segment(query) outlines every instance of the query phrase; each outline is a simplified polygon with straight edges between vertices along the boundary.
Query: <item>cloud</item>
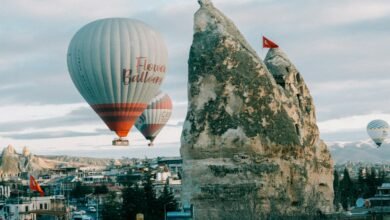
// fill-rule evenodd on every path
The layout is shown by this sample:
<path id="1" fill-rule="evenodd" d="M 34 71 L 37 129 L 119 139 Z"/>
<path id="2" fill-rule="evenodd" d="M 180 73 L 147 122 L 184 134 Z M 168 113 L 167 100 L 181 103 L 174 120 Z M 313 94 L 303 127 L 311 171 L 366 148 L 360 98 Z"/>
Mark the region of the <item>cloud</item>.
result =
<path id="1" fill-rule="evenodd" d="M 372 114 L 360 115 L 350 116 L 342 118 L 333 119 L 325 121 L 318 122 L 318 126 L 322 134 L 323 133 L 336 133 L 345 132 L 356 131 L 365 130 L 368 123 L 373 120 L 378 119 L 382 119 L 386 121 L 390 121 L 390 114 L 380 113 L 370 113 Z"/>
<path id="2" fill-rule="evenodd" d="M 35 1 L 22 0 L 3 5 L 4 17 L 9 16 L 13 16 L 30 17 L 44 20 L 48 17 L 55 19 L 51 22 L 56 22 L 64 20 L 71 20 L 77 18 L 94 19 L 104 17 L 109 17 L 121 15 L 130 15 L 138 13 L 140 10 L 145 11 L 150 11 L 158 9 L 162 4 L 152 0 L 148 0 L 141 2 L 134 1 L 118 0 L 114 2 L 87 0 L 81 2 L 77 0 L 58 0 L 54 2 L 49 0 Z"/>
<path id="3" fill-rule="evenodd" d="M 334 81 L 317 82 L 310 85 L 311 86 L 312 94 L 315 95 L 320 95 L 326 93 L 338 93 L 336 94 L 345 93 L 349 93 L 359 91 L 365 91 L 363 92 L 372 91 L 376 91 L 389 85 L 390 83 L 390 78 L 388 79 L 367 79 L 363 81 L 354 79 Z"/>
<path id="4" fill-rule="evenodd" d="M 79 103 L 77 104 L 47 105 L 19 106 L 14 106 L 0 107 L 0 114 L 3 114 L 0 119 L 0 137 L 18 140 L 41 139 L 47 138 L 51 139 L 55 138 L 78 137 L 86 136 L 111 135 L 115 136 L 113 132 L 109 130 L 105 124 L 93 110 L 86 103 Z M 166 141 L 178 143 L 184 118 L 186 114 L 186 102 L 174 102 L 175 109 L 174 113 L 162 132 L 163 134 L 168 127 L 174 129 L 165 135 Z M 137 129 L 133 126 L 131 133 L 139 133 Z M 15 114 L 8 116 L 10 111 Z M 177 135 L 172 136 L 173 133 Z"/>
<path id="5" fill-rule="evenodd" d="M 114 157 L 128 156 L 131 157 L 136 156 L 131 154 L 133 150 L 137 151 L 137 156 L 143 152 L 142 156 L 147 155 L 153 150 L 153 156 L 157 156 L 159 151 L 163 155 L 167 156 L 170 154 L 179 155 L 181 129 L 173 127 L 165 127 L 155 140 L 153 149 L 147 147 L 148 141 L 143 137 L 141 133 L 133 129 L 127 138 L 131 145 L 127 147 L 116 147 L 111 145 L 112 140 L 117 137 L 114 133 L 105 128 L 101 129 L 88 129 L 81 131 L 76 129 L 74 130 L 68 130 L 64 129 L 39 131 L 34 130 L 17 134 L 9 134 L 12 135 L 17 135 L 17 137 L 6 137 L 1 134 L 0 141 L 0 146 L 7 146 L 10 144 L 14 145 L 17 149 L 28 146 L 34 154 L 60 154 L 62 153 L 70 155 L 107 157 L 107 155 Z M 169 152 L 161 152 L 165 150 L 165 146 L 170 148 Z M 90 133 L 96 133 L 99 135 L 89 136 Z M 31 136 L 28 139 L 23 137 L 23 135 Z M 43 134 L 47 131 L 48 135 Z M 81 134 L 77 132 L 83 132 Z"/>
<path id="6" fill-rule="evenodd" d="M 3 137 L 21 140 L 42 139 L 62 138 L 65 137 L 76 137 L 89 136 L 106 135 L 109 133 L 106 129 L 102 132 L 97 131 L 95 132 L 83 132 L 67 131 L 37 132 L 26 133 L 20 134 L 22 133 L 17 133 L 5 135 Z"/>
<path id="7" fill-rule="evenodd" d="M 103 124 L 100 119 L 90 107 L 76 107 L 76 108 L 60 113 L 52 116 L 45 114 L 38 107 L 36 110 L 39 114 L 35 118 L 27 116 L 21 120 L 20 118 L 10 118 L 10 121 L 0 123 L 0 132 L 8 132 L 6 133 L 15 132 L 22 132 L 26 130 L 47 129 L 54 129 L 58 127 L 68 126 L 73 127 L 80 125 L 100 126 L 100 128 Z M 32 114 L 32 111 L 28 113 Z"/>
<path id="8" fill-rule="evenodd" d="M 37 120 L 55 118 L 64 116 L 78 109 L 87 107 L 87 104 L 83 103 L 75 103 L 73 104 L 60 104 L 56 105 L 52 104 L 42 105 L 12 105 L 4 106 L 0 107 L 0 123 L 11 122 L 23 122 L 31 120 Z"/>
<path id="9" fill-rule="evenodd" d="M 181 129 L 183 127 L 184 121 L 179 121 L 175 123 L 170 122 L 172 123 L 167 123 L 166 126 L 169 127 L 175 127 Z"/>

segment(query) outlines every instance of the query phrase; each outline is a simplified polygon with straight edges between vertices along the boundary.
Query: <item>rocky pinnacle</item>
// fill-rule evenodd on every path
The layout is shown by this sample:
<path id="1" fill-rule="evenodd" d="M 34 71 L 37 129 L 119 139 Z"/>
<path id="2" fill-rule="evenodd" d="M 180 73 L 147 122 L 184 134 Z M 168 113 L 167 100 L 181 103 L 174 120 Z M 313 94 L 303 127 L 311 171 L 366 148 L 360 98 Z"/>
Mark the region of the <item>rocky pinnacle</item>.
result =
<path id="1" fill-rule="evenodd" d="M 270 49 L 263 63 L 233 23 L 208 0 L 199 0 L 200 8 L 194 15 L 194 33 L 188 63 L 188 96 L 189 106 L 181 137 L 181 154 L 183 158 L 183 188 L 182 195 L 183 203 L 190 203 L 194 205 L 197 219 L 257 219 L 252 216 L 266 216 L 271 213 L 279 215 L 306 214 L 332 210 L 333 192 L 332 186 L 333 176 L 333 162 L 326 146 L 320 138 L 316 123 L 314 103 L 302 75 L 281 49 Z"/>

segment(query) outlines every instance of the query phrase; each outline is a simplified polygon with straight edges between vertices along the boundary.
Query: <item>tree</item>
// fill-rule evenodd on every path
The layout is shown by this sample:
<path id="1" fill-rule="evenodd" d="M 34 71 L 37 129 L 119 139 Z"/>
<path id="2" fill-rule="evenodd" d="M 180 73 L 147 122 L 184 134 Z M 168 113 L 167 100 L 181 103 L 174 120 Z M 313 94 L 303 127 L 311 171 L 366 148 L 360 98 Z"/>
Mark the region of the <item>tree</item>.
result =
<path id="1" fill-rule="evenodd" d="M 98 185 L 100 186 L 95 186 L 94 190 L 94 194 L 107 194 L 109 191 L 107 186 L 105 185 Z"/>
<path id="2" fill-rule="evenodd" d="M 342 205 L 345 210 L 353 203 L 354 199 L 354 185 L 351 179 L 348 171 L 347 168 L 345 168 L 343 174 L 343 178 L 340 183 L 340 194 L 341 198 L 340 200 Z"/>
<path id="3" fill-rule="evenodd" d="M 333 203 L 336 208 L 337 209 L 338 209 L 340 201 L 340 184 L 339 175 L 336 169 L 334 171 L 334 179 L 333 184 L 334 194 L 334 198 Z"/>
<path id="4" fill-rule="evenodd" d="M 386 180 L 385 181 L 386 177 L 386 172 L 382 167 L 379 171 L 378 178 L 379 179 L 378 182 L 378 186 L 382 185 Z"/>
<path id="5" fill-rule="evenodd" d="M 123 219 L 129 220 L 134 219 L 137 213 L 143 213 L 146 219 L 164 219 L 164 207 L 168 211 L 176 210 L 177 203 L 172 192 L 169 188 L 169 183 L 168 181 L 164 187 L 162 195 L 157 198 L 152 180 L 152 176 L 150 172 L 146 172 L 143 180 L 142 189 L 136 184 L 129 186 L 123 190 L 123 205 L 122 207 Z"/>
<path id="6" fill-rule="evenodd" d="M 83 184 L 81 182 L 77 182 L 76 185 L 76 186 L 71 192 L 72 197 L 76 198 L 80 198 L 85 196 L 85 195 L 93 193 L 93 188 L 89 186 L 85 185 L 81 185 Z"/>
<path id="7" fill-rule="evenodd" d="M 123 219 L 130 220 L 135 219 L 137 213 L 143 213 L 145 214 L 148 208 L 145 195 L 144 190 L 139 188 L 137 184 L 133 184 L 135 185 L 130 185 L 126 187 L 123 191 L 122 195 L 123 197 L 122 214 Z"/>
<path id="8" fill-rule="evenodd" d="M 150 172 L 150 168 L 149 167 L 149 171 L 145 174 L 143 184 L 144 193 L 147 207 L 146 212 L 147 213 L 144 213 L 146 219 L 160 219 L 164 217 L 162 216 L 161 215 L 161 207 L 157 200 L 155 191 L 152 180 L 152 176 Z"/>
<path id="9" fill-rule="evenodd" d="M 121 207 L 121 203 L 117 200 L 115 192 L 110 192 L 107 198 L 104 202 L 103 206 L 102 215 L 103 220 L 118 220 L 122 218 Z"/>
<path id="10" fill-rule="evenodd" d="M 362 198 L 360 197 L 366 198 L 368 197 L 367 193 L 368 193 L 367 179 L 367 175 L 365 173 L 364 175 L 364 170 L 367 171 L 367 168 L 360 167 L 358 171 L 358 178 L 357 183 L 355 187 L 355 198 Z"/>
<path id="11" fill-rule="evenodd" d="M 177 209 L 177 202 L 175 199 L 171 189 L 169 187 L 169 180 L 167 180 L 166 185 L 165 183 L 164 188 L 162 193 L 159 197 L 157 201 L 159 207 L 159 211 L 158 215 L 162 217 L 161 218 L 162 220 L 164 216 L 167 211 L 173 211 Z"/>
<path id="12" fill-rule="evenodd" d="M 375 167 L 371 167 L 371 169 L 370 173 L 367 178 L 367 180 L 368 194 L 367 192 L 368 197 L 371 197 L 375 195 L 378 187 L 385 181 L 385 172 L 383 169 L 379 169 L 377 173 Z"/>

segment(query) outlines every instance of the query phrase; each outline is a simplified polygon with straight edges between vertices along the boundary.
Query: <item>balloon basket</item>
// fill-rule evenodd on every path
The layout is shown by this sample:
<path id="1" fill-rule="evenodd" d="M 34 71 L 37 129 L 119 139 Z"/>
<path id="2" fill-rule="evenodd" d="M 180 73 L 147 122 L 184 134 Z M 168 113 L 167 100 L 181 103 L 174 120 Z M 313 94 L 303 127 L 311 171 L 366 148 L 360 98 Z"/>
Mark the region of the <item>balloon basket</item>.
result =
<path id="1" fill-rule="evenodd" d="M 148 145 L 149 147 L 153 147 L 154 145 L 151 141 Z"/>
<path id="2" fill-rule="evenodd" d="M 112 141 L 112 145 L 115 146 L 129 146 L 129 141 L 126 139 L 115 139 Z"/>

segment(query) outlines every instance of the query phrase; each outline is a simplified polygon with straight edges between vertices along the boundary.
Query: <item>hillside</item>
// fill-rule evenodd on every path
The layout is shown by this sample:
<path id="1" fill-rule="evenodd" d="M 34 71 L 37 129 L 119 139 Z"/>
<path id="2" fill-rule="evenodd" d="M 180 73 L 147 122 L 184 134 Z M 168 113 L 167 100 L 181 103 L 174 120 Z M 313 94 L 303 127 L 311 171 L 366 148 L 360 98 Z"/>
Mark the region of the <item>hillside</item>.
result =
<path id="1" fill-rule="evenodd" d="M 21 172 L 34 172 L 42 170 L 52 169 L 62 167 L 71 167 L 94 166 L 99 167 L 106 166 L 112 164 L 119 165 L 123 163 L 120 160 L 96 158 L 82 157 L 58 156 L 44 156 L 36 155 L 32 154 L 28 148 L 24 147 L 22 153 L 17 153 L 13 146 L 10 145 L 3 149 L 0 160 L 0 175 L 3 176 L 15 175 Z"/>

